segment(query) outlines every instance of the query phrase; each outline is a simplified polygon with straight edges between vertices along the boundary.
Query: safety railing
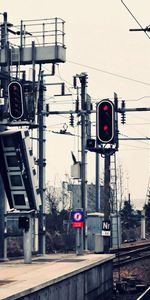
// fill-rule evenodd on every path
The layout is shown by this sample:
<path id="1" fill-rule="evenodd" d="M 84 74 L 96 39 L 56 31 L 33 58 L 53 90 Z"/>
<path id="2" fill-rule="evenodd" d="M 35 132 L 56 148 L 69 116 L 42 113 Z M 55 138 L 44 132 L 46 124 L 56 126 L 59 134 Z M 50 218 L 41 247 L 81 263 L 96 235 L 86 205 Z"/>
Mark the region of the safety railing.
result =
<path id="1" fill-rule="evenodd" d="M 52 18 L 48 19 L 44 19 L 28 20 L 21 21 L 20 25 L 14 26 L 12 30 L 8 30 L 9 34 L 9 43 L 13 46 L 26 47 L 30 47 L 33 41 L 34 41 L 35 46 L 47 46 L 52 45 L 65 47 L 64 40 L 65 35 L 64 28 L 65 21 L 60 18 Z"/>

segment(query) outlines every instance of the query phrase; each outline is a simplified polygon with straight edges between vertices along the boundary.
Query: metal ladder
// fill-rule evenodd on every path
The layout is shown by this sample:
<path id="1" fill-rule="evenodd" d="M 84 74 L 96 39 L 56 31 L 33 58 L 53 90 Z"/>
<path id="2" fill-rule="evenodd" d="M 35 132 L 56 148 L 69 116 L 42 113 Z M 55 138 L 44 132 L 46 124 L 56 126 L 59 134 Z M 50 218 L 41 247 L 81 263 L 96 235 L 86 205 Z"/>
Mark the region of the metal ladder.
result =
<path id="1" fill-rule="evenodd" d="M 117 178 L 116 161 L 116 153 L 115 153 L 111 156 L 110 167 L 110 196 L 111 208 L 111 212 L 113 213 L 117 213 L 118 209 L 117 198 Z"/>

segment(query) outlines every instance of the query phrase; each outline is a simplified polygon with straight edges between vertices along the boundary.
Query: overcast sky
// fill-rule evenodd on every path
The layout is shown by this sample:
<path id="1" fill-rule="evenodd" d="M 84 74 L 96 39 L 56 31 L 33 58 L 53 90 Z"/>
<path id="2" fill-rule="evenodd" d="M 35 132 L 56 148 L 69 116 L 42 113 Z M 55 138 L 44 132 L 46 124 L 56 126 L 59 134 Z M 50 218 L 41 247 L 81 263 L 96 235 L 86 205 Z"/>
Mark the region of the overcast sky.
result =
<path id="1" fill-rule="evenodd" d="M 20 20 L 31 19 L 59 17 L 65 20 L 65 41 L 67 58 L 65 64 L 60 64 L 57 69 L 56 74 L 58 81 L 65 80 L 67 87 L 67 91 L 72 91 L 72 77 L 85 71 L 88 75 L 88 92 L 92 98 L 94 103 L 102 99 L 107 98 L 113 99 L 114 91 L 118 94 L 119 101 L 126 100 L 126 108 L 145 107 L 150 107 L 150 39 L 146 36 L 144 32 L 130 32 L 129 29 L 139 27 L 135 20 L 129 13 L 120 0 L 110 0 L 78 1 L 65 0 L 45 1 L 1 0 L 1 14 L 5 11 L 8 13 L 8 20 L 15 25 L 20 23 Z M 150 174 L 150 142 L 146 141 L 120 141 L 117 156 L 118 165 L 121 164 L 123 172 L 123 187 L 126 195 L 130 192 L 132 202 L 137 208 L 141 208 L 145 202 Z M 65 180 L 67 173 L 70 177 L 71 153 L 71 149 L 78 158 L 78 152 L 79 140 L 75 137 L 63 136 L 47 132 L 47 146 L 46 150 L 47 156 L 47 173 L 46 180 L 53 183 L 56 179 Z M 145 137 L 150 136 L 150 112 L 135 112 L 126 114 L 126 125 L 121 125 L 119 120 L 119 127 L 120 137 Z M 150 24 L 150 0 L 125 0 L 124 2 L 138 21 L 144 28 Z M 47 129 L 57 131 L 61 129 L 64 123 L 69 124 L 69 120 L 67 116 L 59 117 L 54 116 L 47 119 Z M 88 179 L 89 183 L 95 181 L 95 158 L 94 154 L 88 154 Z M 69 104 L 72 97 L 68 98 L 68 104 L 57 97 L 58 98 L 51 98 L 51 109 L 57 106 L 57 110 L 63 110 L 67 108 L 74 108 L 74 106 Z M 68 126 L 68 130 L 77 135 L 78 131 L 76 126 L 74 130 Z M 47 98 L 53 97 L 52 90 L 47 90 Z M 103 160 L 101 157 L 101 165 L 103 165 Z M 54 106 L 54 100 L 58 103 Z M 93 126 L 93 134 L 95 129 Z M 50 67 L 46 65 L 45 68 Z"/>

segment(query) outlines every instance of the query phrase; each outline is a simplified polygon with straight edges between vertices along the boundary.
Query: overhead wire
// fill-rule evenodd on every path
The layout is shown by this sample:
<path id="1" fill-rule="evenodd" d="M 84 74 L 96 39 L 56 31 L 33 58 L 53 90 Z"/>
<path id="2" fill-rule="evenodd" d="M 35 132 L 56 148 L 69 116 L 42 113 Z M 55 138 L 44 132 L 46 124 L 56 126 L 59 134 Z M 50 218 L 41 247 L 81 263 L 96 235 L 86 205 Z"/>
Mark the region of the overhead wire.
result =
<path id="1" fill-rule="evenodd" d="M 142 30 L 143 28 L 139 22 L 135 17 L 132 12 L 131 12 L 127 6 L 123 1 L 124 0 L 121 0 L 122 4 L 123 4 L 130 14 L 134 19 L 138 25 L 139 25 Z M 143 30 L 146 35 L 148 38 L 149 40 L 150 38 L 150 37 L 147 33 L 147 32 Z M 143 97 L 138 99 L 139 100 L 144 99 L 142 98 L 146 98 L 146 96 Z M 146 200 L 145 198 L 145 202 L 146 204 Z M 135 149 L 134 150 L 135 152 Z M 149 186 L 149 183 L 148 184 Z"/>
<path id="2" fill-rule="evenodd" d="M 146 33 L 148 32 L 144 31 L 144 29 L 137 19 L 133 14 L 131 11 L 124 2 L 125 1 L 121 0 L 121 2 L 125 7 L 130 14 L 136 22 L 146 35 L 150 40 L 150 36 Z"/>
<path id="3" fill-rule="evenodd" d="M 143 96 L 139 98 L 135 99 L 130 99 L 126 100 L 127 102 L 132 101 L 130 102 L 135 101 L 139 101 L 144 99 L 145 98 L 149 98 L 150 100 L 150 95 L 148 96 Z"/>
<path id="4" fill-rule="evenodd" d="M 147 135 L 146 135 L 141 131 L 135 128 L 134 129 L 135 133 L 137 133 L 141 135 L 143 136 L 141 137 L 145 137 L 143 138 L 147 139 Z M 145 143 L 147 142 L 140 141 L 138 142 Z M 129 126 L 130 128 L 130 125 Z M 137 136 L 137 138 L 138 138 L 138 137 Z"/>
<path id="5" fill-rule="evenodd" d="M 141 143 L 147 145 L 148 145 L 149 141 L 147 136 L 143 137 L 145 138 L 145 141 L 140 140 L 136 140 L 136 142 Z M 129 136 L 121 133 L 119 133 L 119 136 L 126 137 L 127 138 L 131 138 Z M 138 132 L 138 131 L 137 130 L 137 132 Z M 138 138 L 138 137 L 137 136 L 137 138 Z"/>
<path id="6" fill-rule="evenodd" d="M 150 122 L 145 122 L 147 123 L 143 122 L 145 123 L 126 123 L 126 125 L 130 125 L 133 126 L 131 125 L 136 126 L 139 125 L 137 126 L 145 125 L 149 125 L 150 123 Z"/>
<path id="7" fill-rule="evenodd" d="M 131 11 L 123 1 L 124 0 L 121 0 L 122 3 L 133 18 L 143 31 L 145 33 L 148 38 L 149 40 L 150 38 L 150 37 L 139 22 L 136 18 Z M 137 101 L 147 97 L 150 97 L 148 96 L 144 96 L 144 97 L 137 99 Z"/>
<path id="8" fill-rule="evenodd" d="M 68 60 L 66 61 L 72 64 L 80 65 L 80 66 L 84 67 L 100 72 L 110 75 L 124 79 L 138 83 L 143 84 L 149 86 L 150 86 L 150 83 L 135 79 L 131 78 L 130 77 L 119 74 L 112 72 L 111 72 L 97 68 L 97 67 L 90 66 L 86 64 L 82 64 L 74 61 Z"/>
<path id="9" fill-rule="evenodd" d="M 134 145 L 130 146 L 129 144 L 124 145 L 129 147 L 126 148 L 124 147 L 125 148 L 118 150 L 122 152 L 123 151 L 128 151 L 126 150 L 135 151 L 139 151 L 144 150 L 144 151 L 149 149 L 144 147 L 132 146 Z"/>
<path id="10" fill-rule="evenodd" d="M 84 64 L 79 63 L 71 60 L 67 60 L 67 62 L 78 65 L 89 68 L 90 69 L 92 69 L 96 71 L 103 72 L 103 73 L 118 77 L 128 80 L 139 83 L 147 85 L 150 85 L 150 83 L 139 80 L 126 76 L 112 72 L 101 69 L 91 66 Z M 136 22 L 140 27 L 149 39 L 150 39 L 150 37 L 139 22 L 136 18 L 131 11 L 123 1 L 124 0 L 121 0 L 122 3 Z"/>
<path id="11" fill-rule="evenodd" d="M 148 85 L 149 87 L 150 83 L 135 79 L 131 78 L 130 77 L 115 73 L 104 70 L 91 66 L 83 64 L 76 62 L 68 60 L 67 61 L 67 62 L 82 66 L 92 69 L 96 71 L 102 72 L 110 75 L 118 77 L 135 82 L 142 84 Z M 134 19 L 140 27 L 142 29 L 144 28 L 141 25 L 130 10 L 129 9 L 125 3 L 121 0 L 122 4 L 123 4 Z M 136 100 L 126 100 L 129 101 L 138 101 L 142 99 L 147 97 L 147 98 L 150 96 L 144 96 L 140 98 L 139 98 Z M 62 80 L 66 82 L 67 82 L 63 77 L 63 80 L 61 74 L 60 76 L 60 71 L 58 67 L 59 76 L 56 77 L 58 77 Z M 148 38 L 150 39 L 149 35 L 144 31 Z M 142 147 L 138 147 L 134 146 L 136 148 L 140 148 Z M 92 99 L 95 100 L 100 100 L 98 99 Z M 61 102 L 61 104 L 65 104 L 63 103 Z M 139 141 L 137 142 L 141 142 L 141 143 L 143 142 Z M 59 103 L 59 101 L 56 102 Z M 70 92 L 70 89 L 69 90 Z"/>

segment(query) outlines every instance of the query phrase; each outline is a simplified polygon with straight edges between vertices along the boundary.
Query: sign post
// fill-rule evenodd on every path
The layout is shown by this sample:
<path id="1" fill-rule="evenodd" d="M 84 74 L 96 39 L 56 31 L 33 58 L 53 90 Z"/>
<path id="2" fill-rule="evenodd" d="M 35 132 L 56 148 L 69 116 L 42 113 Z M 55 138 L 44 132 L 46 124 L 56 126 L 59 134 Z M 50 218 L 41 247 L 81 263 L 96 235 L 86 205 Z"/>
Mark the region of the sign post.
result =
<path id="1" fill-rule="evenodd" d="M 71 212 L 71 224 L 72 228 L 75 228 L 76 230 L 76 254 L 79 255 L 83 255 L 83 229 L 85 224 L 84 219 L 84 213 L 82 209 L 78 209 Z"/>

